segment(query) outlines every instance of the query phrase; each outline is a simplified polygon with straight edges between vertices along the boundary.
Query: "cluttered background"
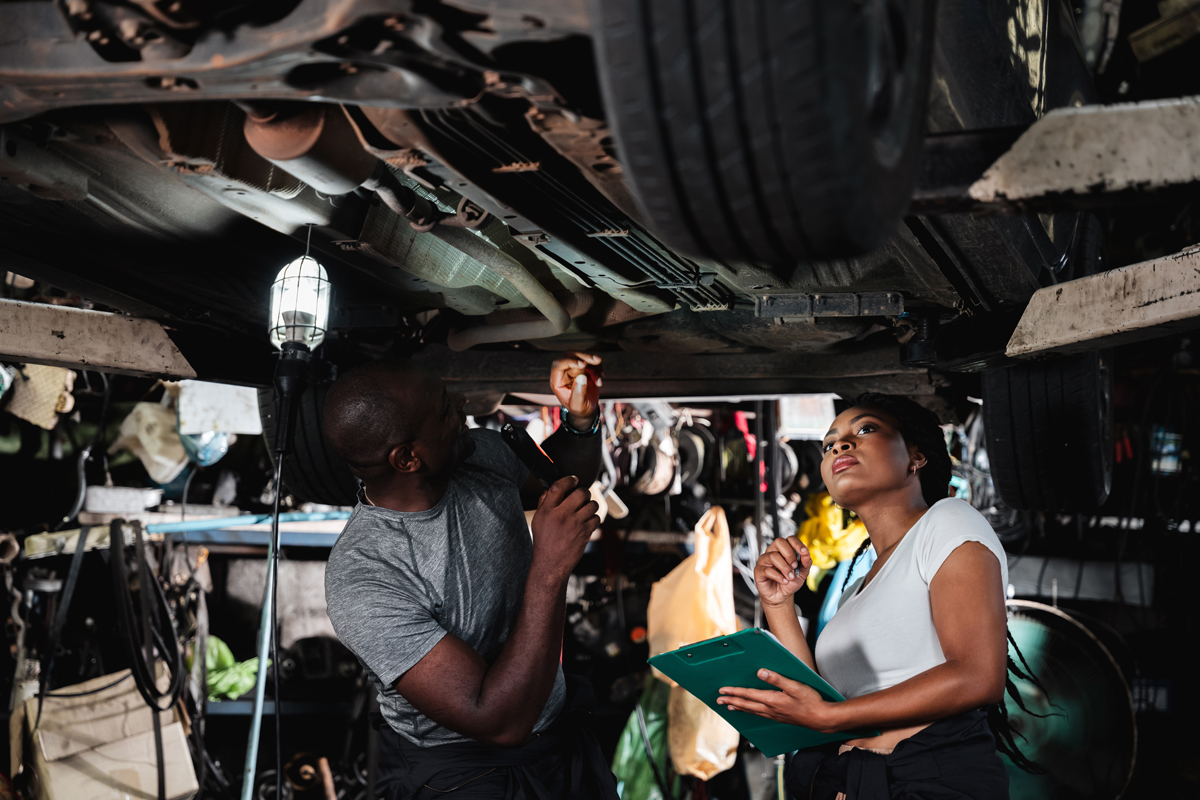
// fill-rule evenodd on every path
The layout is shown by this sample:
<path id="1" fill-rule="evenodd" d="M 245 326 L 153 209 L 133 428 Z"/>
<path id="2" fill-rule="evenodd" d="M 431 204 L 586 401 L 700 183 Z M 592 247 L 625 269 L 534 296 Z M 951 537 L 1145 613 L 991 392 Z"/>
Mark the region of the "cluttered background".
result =
<path id="1" fill-rule="evenodd" d="M 4 364 L 0 422 L 0 556 L 5 580 L 8 642 L 0 674 L 9 706 L 7 791 L 19 797 L 75 798 L 112 763 L 162 748 L 168 797 L 238 797 L 257 665 L 255 645 L 266 572 L 267 515 L 274 502 L 271 455 L 262 433 L 271 434 L 271 391 L 189 381 L 175 383 L 42 366 Z M 821 482 L 818 440 L 846 401 L 831 393 L 697 401 L 635 400 L 603 403 L 604 468 L 593 488 L 605 520 L 570 581 L 562 667 L 591 680 L 600 704 L 591 721 L 617 776 L 623 800 L 782 797 L 782 760 L 765 758 L 708 708 L 646 665 L 650 654 L 761 624 L 751 571 L 759 553 L 775 536 L 798 535 L 811 550 L 815 566 L 797 598 L 797 613 L 811 642 L 831 616 L 865 528 L 853 514 L 833 505 Z M 1096 513 L 1069 515 L 1012 510 L 991 485 L 982 401 L 969 395 L 939 407 L 954 468 L 951 490 L 984 513 L 1009 553 L 1009 628 L 1047 692 L 1018 680 L 1026 713 L 1010 697 L 1009 710 L 1026 753 L 1047 768 L 1040 776 L 1010 767 L 1013 798 L 1134 796 L 1194 792 L 1200 779 L 1195 736 L 1183 722 L 1197 707 L 1185 648 L 1197 621 L 1192 574 L 1200 517 L 1191 415 L 1200 385 L 1189 338 L 1177 336 L 1169 347 L 1129 345 L 1115 353 L 1113 485 L 1107 502 Z M 288 798 L 372 798 L 377 741 L 366 719 L 375 702 L 358 662 L 337 640 L 325 614 L 323 565 L 353 502 L 353 481 L 342 464 L 308 462 L 285 469 L 278 596 L 280 660 L 270 663 L 267 715 L 280 703 L 282 777 L 274 764 L 276 729 L 264 724 L 254 792 L 267 799 L 281 780 Z M 494 429 L 513 422 L 540 441 L 561 422 L 547 397 L 513 395 L 469 424 Z M 158 779 L 150 758 L 139 779 L 148 792 Z M 324 388 L 316 385 L 302 400 L 318 409 Z M 148 647 L 162 664 L 156 675 L 145 667 Z M 854 566 L 857 576 L 873 563 L 871 551 Z"/>

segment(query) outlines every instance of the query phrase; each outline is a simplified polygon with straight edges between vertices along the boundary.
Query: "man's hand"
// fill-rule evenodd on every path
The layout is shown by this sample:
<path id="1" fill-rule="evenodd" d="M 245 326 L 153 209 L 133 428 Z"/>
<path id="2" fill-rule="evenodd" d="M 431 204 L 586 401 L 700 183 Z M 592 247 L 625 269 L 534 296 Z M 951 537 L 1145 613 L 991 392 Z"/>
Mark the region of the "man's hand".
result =
<path id="1" fill-rule="evenodd" d="M 541 497 L 531 525 L 534 551 L 531 575 L 537 571 L 565 579 L 581 558 L 592 533 L 599 527 L 598 507 L 586 489 L 578 488 L 578 479 L 572 475 L 556 481 Z"/>
<path id="2" fill-rule="evenodd" d="M 790 606 L 792 596 L 805 582 L 812 565 L 812 561 L 808 550 L 797 536 L 775 539 L 759 558 L 754 570 L 754 579 L 762 603 L 767 606 L 786 604 Z"/>
<path id="3" fill-rule="evenodd" d="M 566 357 L 555 360 L 551 368 L 550 384 L 555 396 L 571 416 L 569 423 L 578 430 L 591 425 L 599 408 L 599 388 L 602 384 L 601 357 L 581 352 L 567 352 Z"/>

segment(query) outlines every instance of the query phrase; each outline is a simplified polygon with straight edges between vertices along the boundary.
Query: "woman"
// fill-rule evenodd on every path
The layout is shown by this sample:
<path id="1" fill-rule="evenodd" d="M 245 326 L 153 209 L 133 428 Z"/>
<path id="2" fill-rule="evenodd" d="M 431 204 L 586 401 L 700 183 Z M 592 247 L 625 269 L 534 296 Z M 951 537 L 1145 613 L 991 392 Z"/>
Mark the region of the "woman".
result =
<path id="1" fill-rule="evenodd" d="M 1005 596 L 1007 573 L 1004 551 L 986 520 L 966 502 L 947 497 L 951 462 L 935 414 L 905 398 L 867 393 L 837 417 L 823 441 L 822 477 L 834 501 L 862 518 L 878 557 L 868 575 L 846 586 L 839 608 L 810 653 L 791 597 L 805 582 L 812 559 L 797 537 L 776 540 L 757 561 L 755 578 L 767 623 L 782 643 L 848 699 L 842 703 L 825 702 L 812 688 L 764 670 L 758 674 L 775 690 L 726 687 L 718 701 L 730 708 L 824 732 L 879 729 L 881 734 L 799 753 L 787 768 L 787 788 L 798 798 L 847 797 L 851 800 L 910 797 L 991 799 L 1008 797 L 1008 780 L 985 709 L 1002 702 L 1008 673 Z"/>

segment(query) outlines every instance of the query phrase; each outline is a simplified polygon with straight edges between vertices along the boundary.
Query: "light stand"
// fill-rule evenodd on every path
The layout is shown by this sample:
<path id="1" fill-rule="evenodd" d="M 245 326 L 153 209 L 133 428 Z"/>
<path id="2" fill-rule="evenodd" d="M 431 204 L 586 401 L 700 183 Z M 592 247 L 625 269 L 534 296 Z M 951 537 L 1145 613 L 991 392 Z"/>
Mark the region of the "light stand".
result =
<path id="1" fill-rule="evenodd" d="M 260 622 L 255 697 L 242 784 L 241 800 L 252 800 L 265 696 L 268 651 L 272 654 L 274 682 L 274 711 L 276 746 L 276 799 L 282 799 L 281 737 L 277 613 L 278 562 L 280 545 L 279 521 L 282 486 L 283 462 L 293 445 L 295 426 L 294 400 L 304 391 L 311 353 L 324 340 L 330 297 L 330 289 L 325 270 L 307 254 L 283 267 L 272 287 L 270 336 L 272 343 L 281 349 L 274 380 L 278 401 L 274 450 L 275 459 L 274 494 L 271 536 L 267 553 L 268 564 Z"/>

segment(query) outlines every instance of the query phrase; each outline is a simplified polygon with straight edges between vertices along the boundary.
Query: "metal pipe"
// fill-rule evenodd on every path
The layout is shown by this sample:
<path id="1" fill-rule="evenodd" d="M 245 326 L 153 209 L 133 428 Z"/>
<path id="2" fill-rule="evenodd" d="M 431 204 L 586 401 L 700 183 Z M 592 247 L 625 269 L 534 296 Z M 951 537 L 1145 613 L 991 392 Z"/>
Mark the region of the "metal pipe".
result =
<path id="1" fill-rule="evenodd" d="M 373 191 L 397 215 L 409 220 L 410 225 L 417 231 L 430 233 L 483 265 L 506 280 L 544 316 L 544 320 L 472 327 L 449 335 L 447 344 L 454 351 L 462 351 L 478 344 L 548 338 L 566 331 L 572 321 L 570 315 L 557 300 L 520 262 L 472 233 L 459 218 L 437 220 L 428 203 L 411 190 L 398 183 L 386 167 L 379 167 L 361 187 Z M 483 220 L 484 215 L 468 223 L 477 227 Z M 459 217 L 463 216 L 461 207 Z"/>
<path id="2" fill-rule="evenodd" d="M 446 343 L 453 351 L 463 351 L 477 344 L 546 338 L 563 333 L 571 324 L 570 315 L 553 295 L 521 264 L 512 257 L 489 244 L 467 229 L 436 224 L 429 232 L 482 264 L 511 283 L 546 319 L 541 321 L 479 326 L 451 333 Z"/>

